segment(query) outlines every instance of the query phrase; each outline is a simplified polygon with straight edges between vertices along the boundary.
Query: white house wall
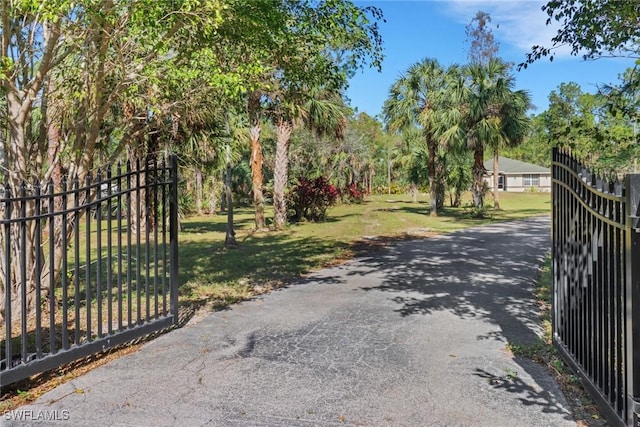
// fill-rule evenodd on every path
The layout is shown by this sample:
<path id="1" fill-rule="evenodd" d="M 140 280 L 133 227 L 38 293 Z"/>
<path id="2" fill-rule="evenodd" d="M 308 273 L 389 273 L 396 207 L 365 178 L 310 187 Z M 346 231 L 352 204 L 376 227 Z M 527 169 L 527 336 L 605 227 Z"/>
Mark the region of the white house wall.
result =
<path id="1" fill-rule="evenodd" d="M 506 192 L 519 192 L 532 191 L 532 187 L 530 186 L 525 187 L 523 184 L 523 175 L 505 175 L 506 179 Z M 539 186 L 533 187 L 533 191 L 547 192 L 551 190 L 551 176 L 540 174 L 539 177 Z M 488 176 L 484 178 L 490 190 L 493 191 L 493 176 Z"/>

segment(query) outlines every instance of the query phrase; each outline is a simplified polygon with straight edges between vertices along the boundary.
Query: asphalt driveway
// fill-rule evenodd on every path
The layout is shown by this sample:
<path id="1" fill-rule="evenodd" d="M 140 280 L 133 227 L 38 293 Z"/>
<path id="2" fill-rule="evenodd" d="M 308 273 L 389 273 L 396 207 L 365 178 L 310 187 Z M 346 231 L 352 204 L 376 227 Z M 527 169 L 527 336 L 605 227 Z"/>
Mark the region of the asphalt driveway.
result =
<path id="1" fill-rule="evenodd" d="M 563 394 L 545 369 L 528 360 L 513 357 L 506 349 L 507 343 L 533 343 L 541 330 L 532 291 L 545 252 L 550 248 L 549 218 L 539 218 L 481 227 L 430 238 L 403 242 L 341 265 L 321 271 L 280 290 L 205 316 L 146 344 L 139 351 L 109 363 L 47 393 L 31 405 L 3 417 L 4 425 L 145 426 L 548 426 L 575 425 Z"/>

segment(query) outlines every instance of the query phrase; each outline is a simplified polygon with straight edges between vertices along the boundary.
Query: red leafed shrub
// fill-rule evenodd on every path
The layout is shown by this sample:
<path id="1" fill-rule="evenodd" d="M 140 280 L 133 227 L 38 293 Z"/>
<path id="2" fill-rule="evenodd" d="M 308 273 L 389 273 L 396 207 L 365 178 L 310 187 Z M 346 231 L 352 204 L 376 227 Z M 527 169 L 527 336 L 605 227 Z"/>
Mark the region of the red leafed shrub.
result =
<path id="1" fill-rule="evenodd" d="M 326 213 L 328 208 L 336 203 L 339 193 L 335 186 L 329 183 L 323 176 L 312 179 L 299 177 L 296 185 L 292 187 L 288 195 L 288 205 L 292 211 L 290 219 L 296 221 L 304 219 L 312 221 L 322 221 L 326 219 Z"/>
<path id="2" fill-rule="evenodd" d="M 364 199 L 365 193 L 363 189 L 356 183 L 351 183 L 347 188 L 346 194 L 347 196 L 348 202 L 353 203 L 362 203 Z"/>

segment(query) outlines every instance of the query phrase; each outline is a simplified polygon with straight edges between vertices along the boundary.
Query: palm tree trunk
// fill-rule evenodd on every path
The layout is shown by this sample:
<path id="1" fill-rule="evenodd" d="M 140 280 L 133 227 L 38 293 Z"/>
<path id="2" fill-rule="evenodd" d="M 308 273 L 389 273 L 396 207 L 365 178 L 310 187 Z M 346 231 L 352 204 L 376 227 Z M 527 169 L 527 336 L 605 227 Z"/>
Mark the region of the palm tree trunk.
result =
<path id="1" fill-rule="evenodd" d="M 198 215 L 202 215 L 203 211 L 203 174 L 200 168 L 196 167 L 195 174 L 196 187 L 195 189 L 196 203 L 196 207 Z"/>
<path id="2" fill-rule="evenodd" d="M 446 183 L 446 167 L 445 162 L 443 158 L 438 159 L 436 158 L 435 168 L 436 184 L 436 194 L 437 210 L 440 211 L 444 208 L 445 197 Z"/>
<path id="3" fill-rule="evenodd" d="M 263 158 L 260 137 L 261 128 L 260 115 L 260 94 L 254 91 L 249 97 L 248 106 L 250 125 L 251 157 L 250 162 L 252 178 L 252 186 L 253 200 L 255 215 L 255 221 L 256 229 L 260 230 L 266 228 L 264 209 L 263 184 L 263 174 L 262 170 Z"/>
<path id="4" fill-rule="evenodd" d="M 290 121 L 279 119 L 276 125 L 276 146 L 274 176 L 274 228 L 278 230 L 284 229 L 287 217 L 287 206 L 285 196 L 285 189 L 288 179 L 288 146 L 293 126 Z"/>
<path id="5" fill-rule="evenodd" d="M 435 218 L 438 214 L 437 209 L 438 209 L 437 194 L 438 192 L 436 178 L 436 169 L 435 165 L 436 157 L 436 149 L 435 142 L 429 137 L 427 138 L 428 154 L 428 177 L 429 181 L 430 203 L 430 216 Z"/>
<path id="6" fill-rule="evenodd" d="M 499 191 L 498 186 L 499 176 L 498 178 L 499 170 L 499 160 L 498 158 L 499 154 L 498 149 L 496 146 L 494 150 L 493 165 L 493 189 L 494 209 L 498 210 L 500 209 L 499 200 Z"/>
<path id="7" fill-rule="evenodd" d="M 225 180 L 225 191 L 223 200 L 226 200 L 227 212 L 227 221 L 225 241 L 225 247 L 238 245 L 235 237 L 234 222 L 233 203 L 231 187 L 231 170 L 230 147 L 231 146 L 227 145 L 227 162 Z"/>
<path id="8" fill-rule="evenodd" d="M 472 191 L 473 200 L 475 208 L 483 208 L 484 190 L 484 177 L 485 169 L 483 163 L 484 151 L 482 147 L 474 149 L 474 164 L 472 174 L 473 178 Z"/>

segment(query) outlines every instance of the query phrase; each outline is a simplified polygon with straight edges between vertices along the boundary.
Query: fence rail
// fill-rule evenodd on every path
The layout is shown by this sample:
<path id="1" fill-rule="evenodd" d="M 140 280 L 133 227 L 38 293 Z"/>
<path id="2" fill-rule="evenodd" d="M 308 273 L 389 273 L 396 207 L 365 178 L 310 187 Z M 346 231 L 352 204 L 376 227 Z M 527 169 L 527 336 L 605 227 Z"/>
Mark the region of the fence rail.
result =
<path id="1" fill-rule="evenodd" d="M 0 269 L 0 329 L 4 331 L 0 343 L 0 387 L 175 325 L 178 320 L 177 162 L 173 155 L 167 161 L 150 161 L 143 165 L 109 168 L 105 173 L 89 174 L 85 180 L 63 178 L 59 184 L 23 183 L 18 189 L 5 184 L 0 204 L 0 250 L 2 262 Z"/>
<path id="2" fill-rule="evenodd" d="M 569 153 L 554 149 L 552 167 L 553 224 L 552 228 L 554 293 L 553 308 L 553 340 L 564 359 L 576 370 L 612 425 L 638 425 L 640 386 L 640 351 L 634 351 L 634 338 L 640 339 L 640 257 L 640 236 L 638 228 L 638 208 L 640 204 L 640 175 L 627 175 L 623 182 L 604 179 L 589 170 Z"/>

